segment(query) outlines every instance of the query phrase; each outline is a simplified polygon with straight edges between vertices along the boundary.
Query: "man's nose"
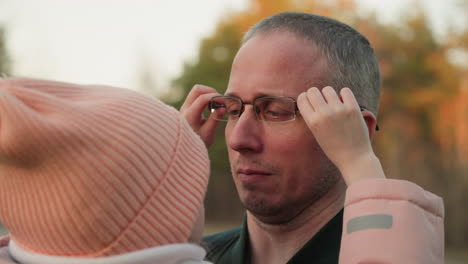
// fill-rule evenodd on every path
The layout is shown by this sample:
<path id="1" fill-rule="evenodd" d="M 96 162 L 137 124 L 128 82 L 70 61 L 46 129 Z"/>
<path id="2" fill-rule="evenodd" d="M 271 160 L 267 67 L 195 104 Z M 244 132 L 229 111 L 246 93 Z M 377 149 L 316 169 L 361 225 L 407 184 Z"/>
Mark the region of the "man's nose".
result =
<path id="1" fill-rule="evenodd" d="M 263 149 L 262 135 L 263 127 L 262 121 L 257 120 L 256 116 L 251 105 L 246 105 L 244 111 L 237 120 L 233 120 L 228 122 L 226 129 L 226 138 L 228 147 L 238 152 L 243 153 L 249 152 L 256 153 L 261 152 Z"/>

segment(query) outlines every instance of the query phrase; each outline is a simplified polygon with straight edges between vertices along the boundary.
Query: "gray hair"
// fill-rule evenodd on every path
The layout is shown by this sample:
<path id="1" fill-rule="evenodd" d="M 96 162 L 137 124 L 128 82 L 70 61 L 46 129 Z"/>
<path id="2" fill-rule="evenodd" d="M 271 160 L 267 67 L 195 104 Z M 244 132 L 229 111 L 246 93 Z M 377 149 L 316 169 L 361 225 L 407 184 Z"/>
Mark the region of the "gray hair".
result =
<path id="1" fill-rule="evenodd" d="M 381 85 L 381 79 L 378 64 L 373 50 L 368 40 L 362 35 L 350 26 L 336 20 L 318 15 L 295 12 L 283 12 L 264 19 L 255 25 L 245 34 L 242 45 L 257 34 L 266 34 L 275 32 L 285 30 L 305 39 L 318 47 L 321 52 L 327 59 L 329 76 L 327 85 L 330 85 L 338 90 L 344 87 L 349 87 L 353 92 L 359 104 L 377 115 L 377 111 L 379 104 Z"/>

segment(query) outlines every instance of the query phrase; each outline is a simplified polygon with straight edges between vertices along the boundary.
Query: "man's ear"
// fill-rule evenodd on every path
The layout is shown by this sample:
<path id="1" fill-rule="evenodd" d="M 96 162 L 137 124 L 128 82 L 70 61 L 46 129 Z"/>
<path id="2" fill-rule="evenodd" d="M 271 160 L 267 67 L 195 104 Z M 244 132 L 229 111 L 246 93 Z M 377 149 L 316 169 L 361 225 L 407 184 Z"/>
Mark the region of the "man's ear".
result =
<path id="1" fill-rule="evenodd" d="M 368 129 L 369 137 L 372 142 L 373 137 L 374 137 L 377 127 L 377 122 L 376 117 L 373 113 L 368 110 L 363 110 L 365 111 L 362 111 L 363 116 Z"/>

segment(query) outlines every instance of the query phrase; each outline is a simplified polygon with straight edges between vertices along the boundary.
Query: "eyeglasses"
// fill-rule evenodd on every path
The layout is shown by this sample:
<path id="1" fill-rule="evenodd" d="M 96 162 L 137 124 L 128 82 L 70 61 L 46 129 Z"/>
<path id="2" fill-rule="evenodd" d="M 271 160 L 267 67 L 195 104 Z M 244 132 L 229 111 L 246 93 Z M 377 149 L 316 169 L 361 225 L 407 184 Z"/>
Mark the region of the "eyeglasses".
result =
<path id="1" fill-rule="evenodd" d="M 232 96 L 215 96 L 208 102 L 208 108 L 211 113 L 212 118 L 221 121 L 237 120 L 245 110 L 245 104 L 253 105 L 253 109 L 257 119 L 269 122 L 286 122 L 295 120 L 296 114 L 299 110 L 296 102 L 294 98 L 288 97 L 264 96 L 256 98 L 253 102 L 243 102 L 240 98 Z M 367 109 L 361 106 L 359 110 L 363 111 Z M 379 131 L 379 126 L 376 124 L 376 130 Z"/>
<path id="2" fill-rule="evenodd" d="M 220 121 L 224 121 L 237 120 L 244 111 L 246 103 L 252 105 L 255 114 L 258 120 L 261 120 L 271 122 L 286 122 L 295 120 L 296 114 L 298 110 L 295 99 L 288 97 L 265 96 L 256 98 L 253 102 L 243 102 L 240 98 L 232 96 L 215 96 L 209 101 L 208 106 L 213 118 Z"/>

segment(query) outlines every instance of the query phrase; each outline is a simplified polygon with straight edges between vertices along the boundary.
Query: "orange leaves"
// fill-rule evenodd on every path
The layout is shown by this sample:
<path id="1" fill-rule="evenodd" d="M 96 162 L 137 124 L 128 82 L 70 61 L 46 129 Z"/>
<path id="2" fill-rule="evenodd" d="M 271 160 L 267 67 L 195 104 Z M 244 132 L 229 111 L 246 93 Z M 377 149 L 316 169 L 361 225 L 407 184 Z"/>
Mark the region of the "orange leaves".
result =
<path id="1" fill-rule="evenodd" d="M 460 89 L 458 94 L 452 98 L 443 101 L 440 106 L 440 110 L 437 114 L 436 121 L 435 133 L 439 141 L 441 147 L 444 151 L 455 154 L 457 160 L 467 166 L 468 164 L 467 156 L 468 158 L 468 77 L 464 77 L 464 79 L 461 83 L 462 89 Z"/>
<path id="2" fill-rule="evenodd" d="M 277 13 L 287 11 L 293 11 L 313 13 L 321 15 L 334 17 L 339 19 L 354 13 L 356 9 L 355 0 L 350 0 L 320 1 L 318 0 L 252 0 L 247 10 L 232 15 L 232 21 L 242 32 L 246 32 L 251 27 L 262 19 Z"/>

